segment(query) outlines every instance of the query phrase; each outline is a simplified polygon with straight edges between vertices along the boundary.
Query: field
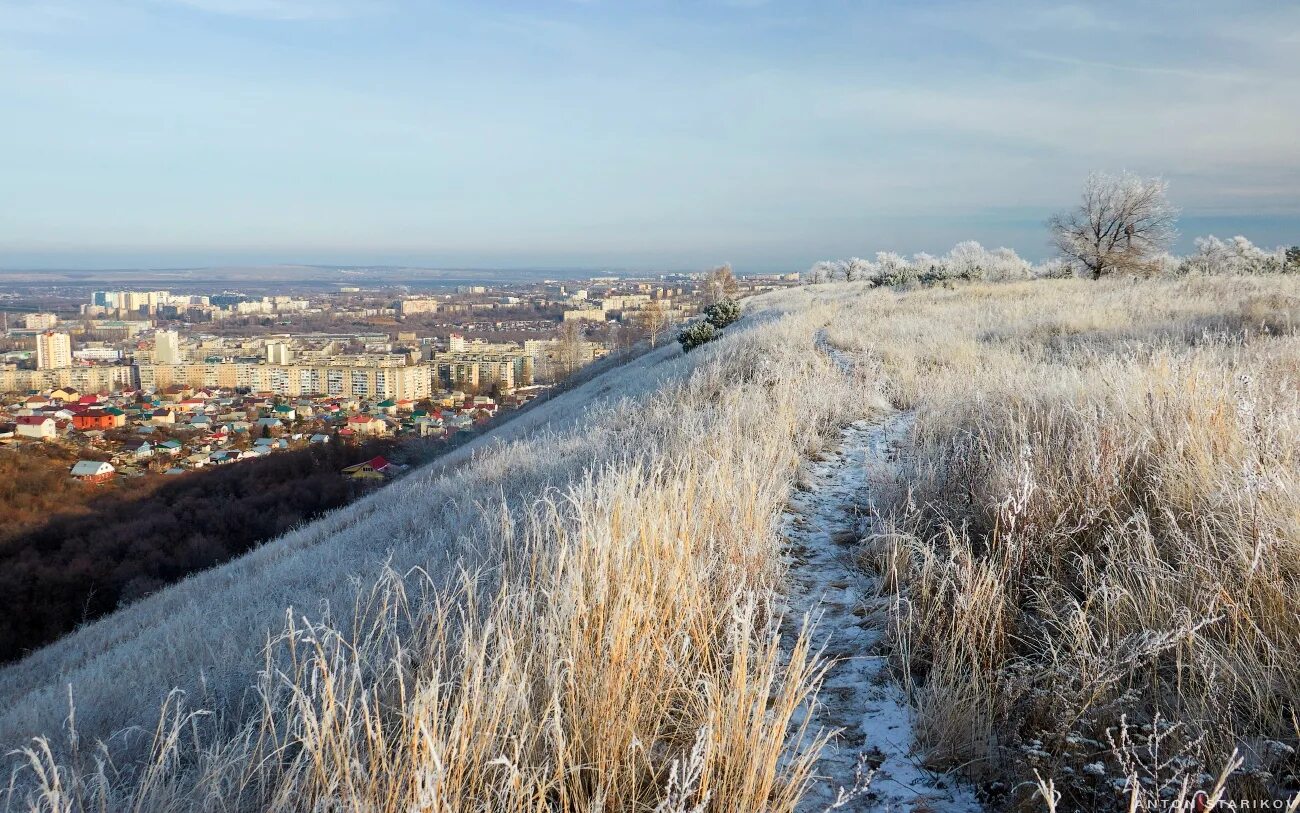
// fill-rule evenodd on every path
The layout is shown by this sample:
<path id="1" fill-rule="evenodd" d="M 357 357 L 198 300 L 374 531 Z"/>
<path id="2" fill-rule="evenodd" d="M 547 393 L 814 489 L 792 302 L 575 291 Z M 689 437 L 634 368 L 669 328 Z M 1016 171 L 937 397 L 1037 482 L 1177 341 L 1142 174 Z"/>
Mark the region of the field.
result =
<path id="1" fill-rule="evenodd" d="M 746 318 L 689 355 L 669 346 L 613 369 L 384 490 L 241 558 L 149 597 L 0 672 L 0 745 L 23 747 L 8 804 L 14 810 L 280 810 L 795 811 L 810 792 L 829 733 L 810 724 L 822 681 L 839 666 L 819 649 L 825 633 L 786 613 L 791 576 L 781 519 L 810 462 L 835 453 L 841 428 L 863 419 L 907 427 L 890 480 L 849 501 L 862 517 L 849 552 L 874 582 L 887 624 L 880 653 L 911 706 L 917 760 L 976 788 L 988 809 L 1105 810 L 1217 789 L 1233 798 L 1283 798 L 1297 790 L 1295 707 L 1300 699 L 1300 516 L 1296 507 L 1300 281 L 1279 277 L 1089 282 L 1065 279 L 876 290 L 863 282 L 810 286 L 749 300 Z"/>

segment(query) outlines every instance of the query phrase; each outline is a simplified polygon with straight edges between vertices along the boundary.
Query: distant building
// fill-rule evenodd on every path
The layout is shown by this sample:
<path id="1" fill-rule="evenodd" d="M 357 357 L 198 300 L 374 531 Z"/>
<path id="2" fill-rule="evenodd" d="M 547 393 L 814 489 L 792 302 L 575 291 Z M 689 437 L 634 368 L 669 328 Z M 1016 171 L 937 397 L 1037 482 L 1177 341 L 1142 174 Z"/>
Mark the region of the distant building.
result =
<path id="1" fill-rule="evenodd" d="M 28 415 L 26 416 L 19 416 L 16 420 L 15 434 L 20 437 L 45 440 L 54 438 L 57 434 L 57 425 L 54 419 L 45 415 Z"/>
<path id="2" fill-rule="evenodd" d="M 44 370 L 72 367 L 72 355 L 70 338 L 68 334 L 48 330 L 37 336 L 37 369 Z"/>
<path id="3" fill-rule="evenodd" d="M 80 431 L 102 430 L 114 428 L 116 425 L 115 416 L 101 410 L 89 410 L 83 413 L 74 415 L 72 419 L 74 428 Z"/>
<path id="4" fill-rule="evenodd" d="M 533 356 L 521 351 L 506 352 L 453 351 L 434 354 L 433 360 L 439 385 L 446 389 L 466 386 L 482 388 L 498 382 L 506 391 L 533 383 Z"/>
<path id="5" fill-rule="evenodd" d="M 347 429 L 358 435 L 381 435 L 387 433 L 389 427 L 384 420 L 368 415 L 357 415 L 347 419 Z"/>
<path id="6" fill-rule="evenodd" d="M 34 313 L 24 316 L 24 324 L 27 329 L 44 331 L 56 328 L 59 320 L 56 314 L 50 313 Z"/>
<path id="7" fill-rule="evenodd" d="M 115 468 L 110 463 L 98 461 L 83 460 L 76 463 L 71 470 L 71 476 L 84 482 L 93 483 L 102 483 L 112 478 L 115 472 Z"/>
<path id="8" fill-rule="evenodd" d="M 572 321 L 595 321 L 602 322 L 606 321 L 607 314 L 604 308 L 590 308 L 586 309 L 567 310 L 563 313 L 563 320 L 567 322 Z"/>
<path id="9" fill-rule="evenodd" d="M 293 361 L 293 352 L 289 344 L 277 342 L 278 343 L 269 343 L 266 348 L 266 359 L 269 364 L 278 365 L 290 365 Z"/>
<path id="10" fill-rule="evenodd" d="M 177 331 L 161 330 L 155 333 L 155 343 L 154 362 L 161 364 L 178 364 L 182 362 L 179 337 Z"/>
<path id="11" fill-rule="evenodd" d="M 344 468 L 341 473 L 354 479 L 374 479 L 381 480 L 391 473 L 395 473 L 395 467 L 380 455 L 367 461 Z"/>
<path id="12" fill-rule="evenodd" d="M 431 298 L 411 298 L 400 301 L 399 312 L 404 316 L 419 314 L 436 313 L 439 306 L 438 300 Z"/>

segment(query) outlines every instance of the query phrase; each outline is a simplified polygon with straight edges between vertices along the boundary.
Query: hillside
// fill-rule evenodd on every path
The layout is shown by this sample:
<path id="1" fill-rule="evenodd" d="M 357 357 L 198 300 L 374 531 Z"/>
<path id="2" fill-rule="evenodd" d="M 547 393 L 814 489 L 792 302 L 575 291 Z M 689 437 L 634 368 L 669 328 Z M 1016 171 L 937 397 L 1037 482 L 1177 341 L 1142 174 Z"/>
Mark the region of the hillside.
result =
<path id="1" fill-rule="evenodd" d="M 1296 503 L 1300 280 L 1278 277 L 1085 282 L 1076 279 L 880 290 L 862 282 L 811 286 L 749 299 L 744 320 L 689 355 L 672 345 L 607 372 L 378 493 L 80 630 L 0 673 L 0 745 L 48 734 L 49 750 L 36 749 L 11 801 L 20 810 L 57 786 L 61 809 L 222 810 L 822 810 L 844 785 L 851 809 L 885 809 L 922 798 L 930 810 L 993 809 L 1113 809 L 1225 788 L 1243 798 L 1286 798 L 1297 791 L 1295 708 L 1300 701 L 1300 520 Z M 857 762 L 878 770 L 870 787 L 852 787 Z M 112 763 L 97 762 L 93 741 L 104 740 Z"/>

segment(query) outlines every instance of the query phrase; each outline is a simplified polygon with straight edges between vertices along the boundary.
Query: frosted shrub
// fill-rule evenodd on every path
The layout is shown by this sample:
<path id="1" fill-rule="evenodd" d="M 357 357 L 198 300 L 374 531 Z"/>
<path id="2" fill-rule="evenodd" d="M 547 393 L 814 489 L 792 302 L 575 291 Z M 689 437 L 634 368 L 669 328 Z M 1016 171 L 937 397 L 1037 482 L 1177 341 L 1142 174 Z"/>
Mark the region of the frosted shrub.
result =
<path id="1" fill-rule="evenodd" d="M 685 352 L 689 352 L 713 340 L 719 336 L 720 332 L 711 322 L 702 321 L 685 326 L 678 334 L 677 339 Z"/>
<path id="2" fill-rule="evenodd" d="M 706 306 L 703 311 L 706 322 L 720 330 L 740 320 L 741 310 L 739 303 L 729 297 L 718 302 Z"/>

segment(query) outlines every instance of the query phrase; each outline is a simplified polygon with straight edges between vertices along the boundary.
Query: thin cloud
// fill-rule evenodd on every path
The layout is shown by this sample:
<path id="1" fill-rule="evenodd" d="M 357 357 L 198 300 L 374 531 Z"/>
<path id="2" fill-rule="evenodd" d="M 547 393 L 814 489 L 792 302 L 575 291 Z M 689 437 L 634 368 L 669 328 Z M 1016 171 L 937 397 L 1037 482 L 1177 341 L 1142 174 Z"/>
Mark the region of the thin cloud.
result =
<path id="1" fill-rule="evenodd" d="M 1245 74 L 1234 71 L 1207 71 L 1161 65 L 1128 64 L 1093 60 L 1039 51 L 1030 50 L 1021 52 L 1025 58 L 1073 66 L 1139 74 L 1150 74 L 1219 81 L 1243 81 L 1251 78 Z"/>
<path id="2" fill-rule="evenodd" d="M 376 9 L 377 3 L 342 0 L 153 0 L 159 4 L 185 6 L 205 12 L 216 14 L 266 20 L 295 21 L 320 20 L 333 20 L 358 16 Z"/>

